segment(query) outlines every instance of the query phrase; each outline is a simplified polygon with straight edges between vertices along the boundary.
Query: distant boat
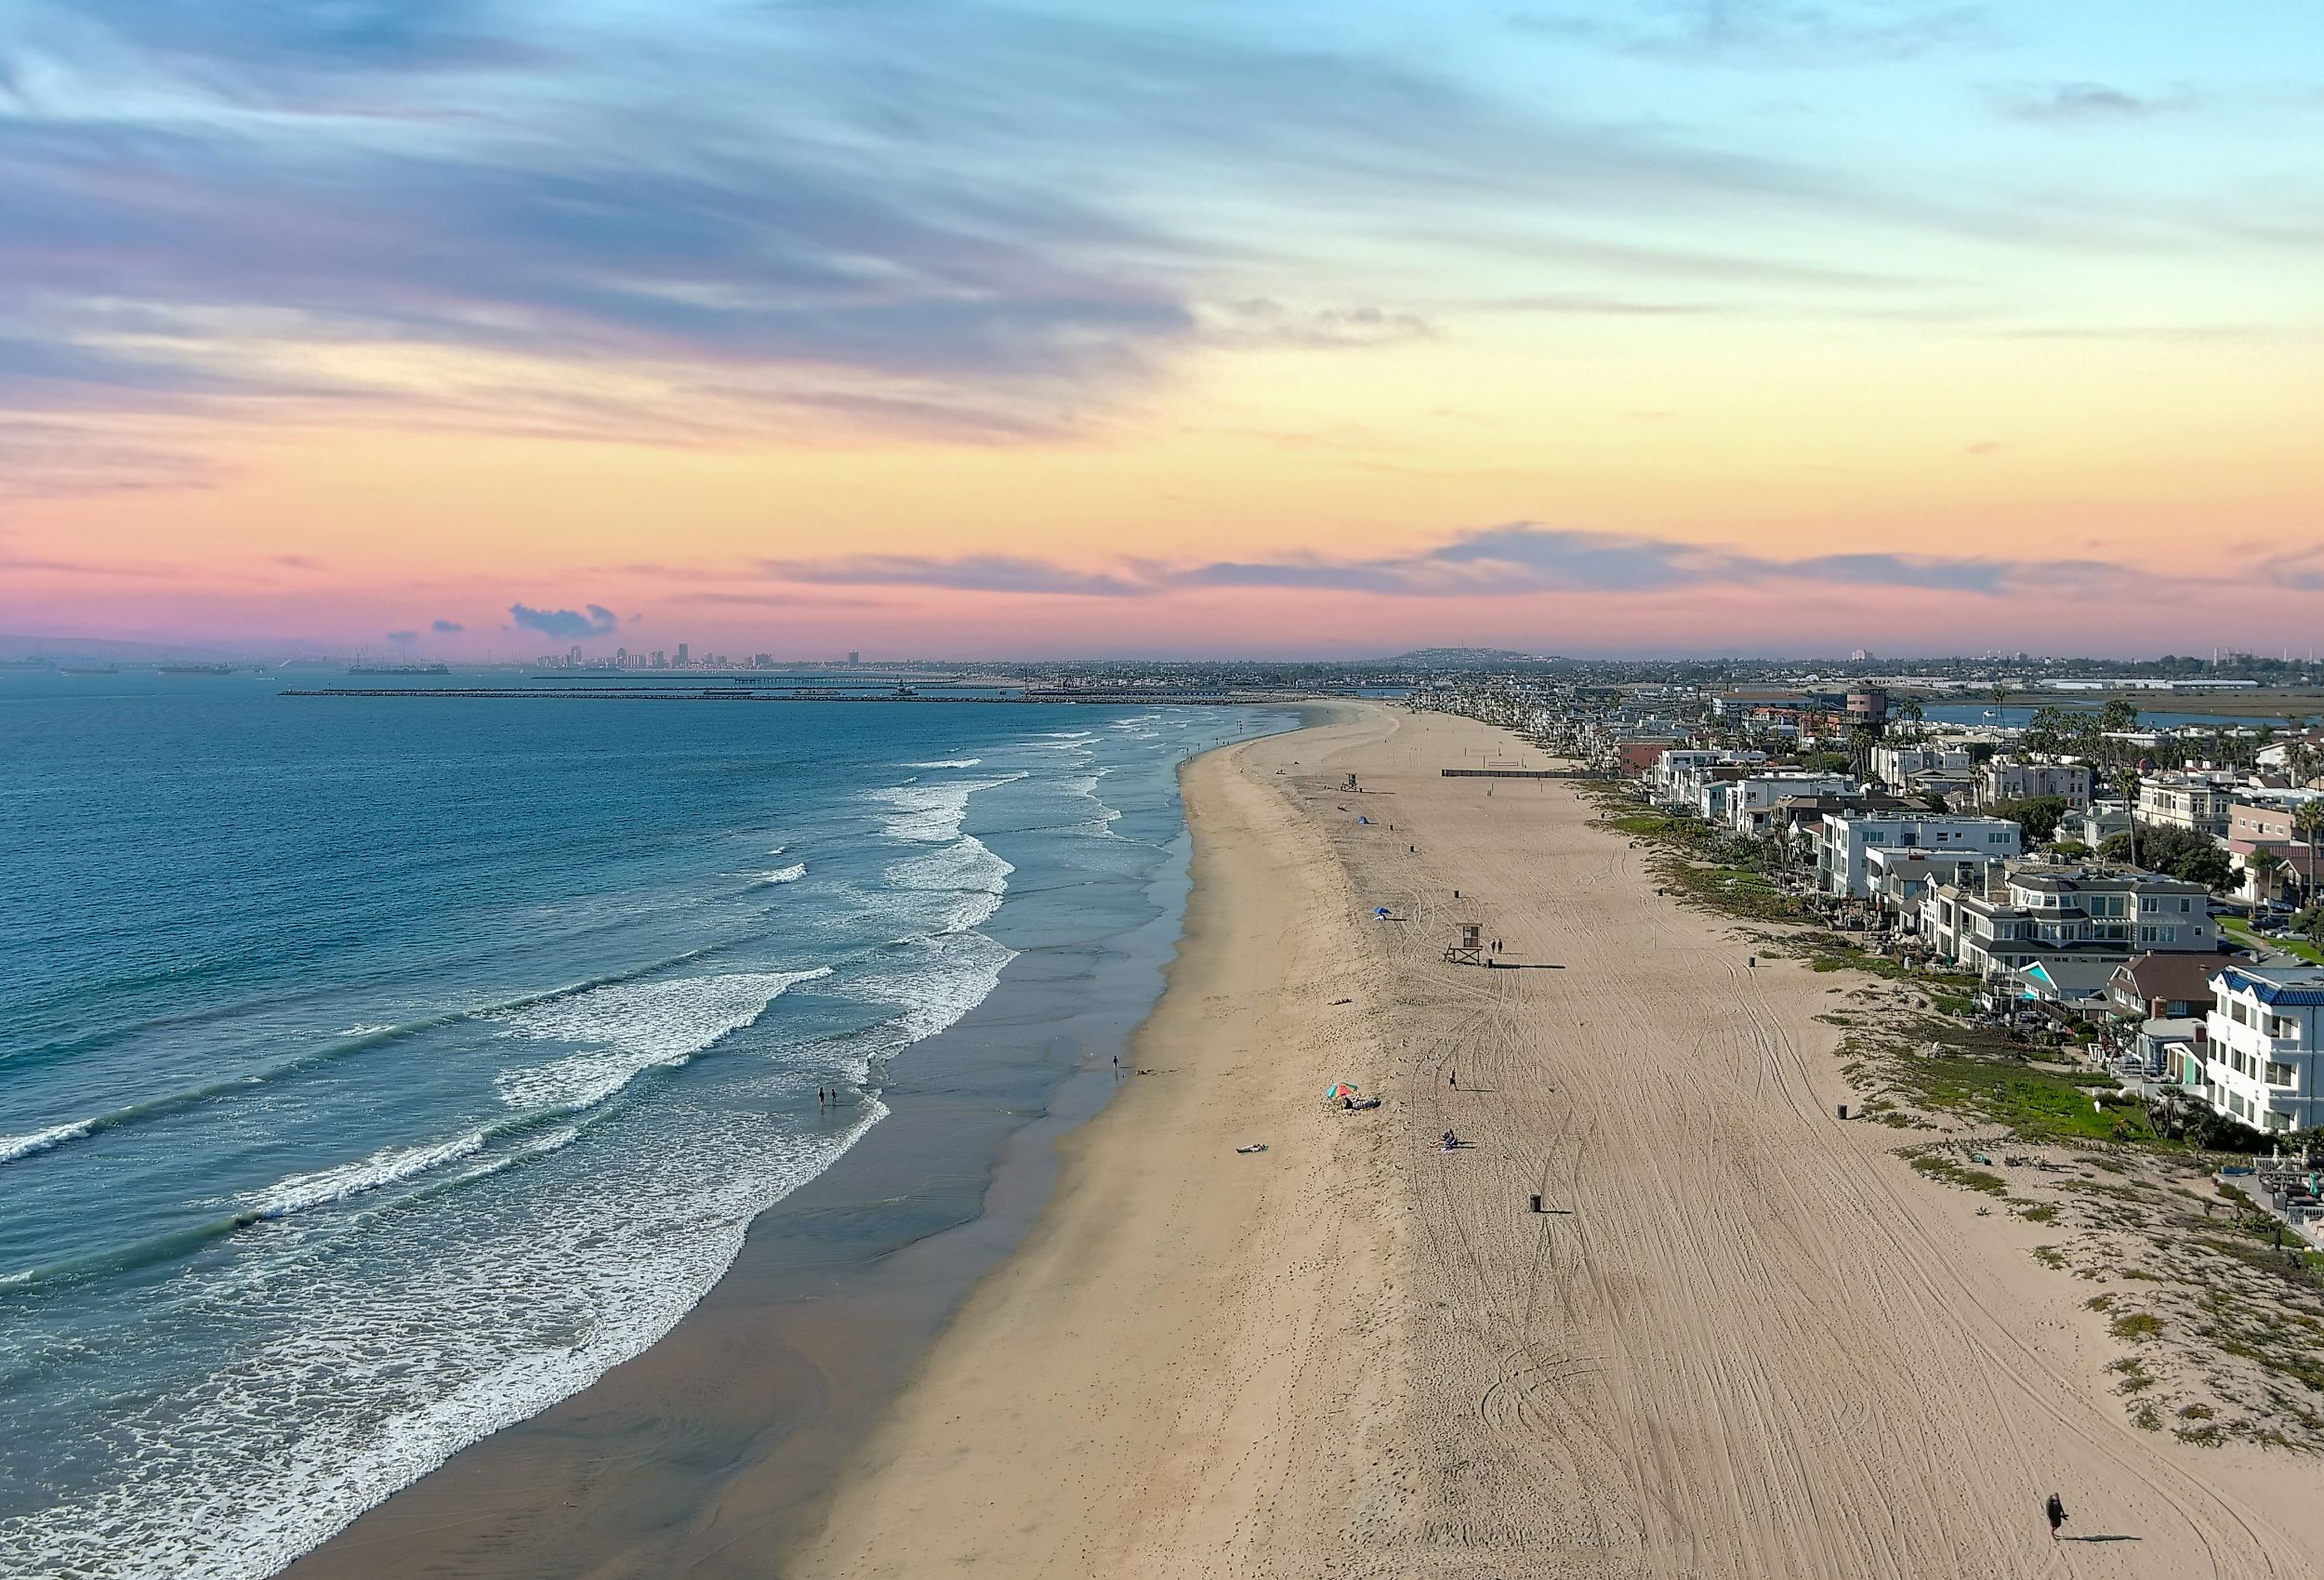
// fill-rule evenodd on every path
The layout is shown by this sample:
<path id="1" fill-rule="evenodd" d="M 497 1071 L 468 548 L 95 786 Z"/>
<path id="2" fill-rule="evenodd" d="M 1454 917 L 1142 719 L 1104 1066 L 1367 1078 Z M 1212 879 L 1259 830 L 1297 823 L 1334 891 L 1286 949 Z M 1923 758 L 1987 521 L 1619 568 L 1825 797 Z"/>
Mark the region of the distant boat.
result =
<path id="1" fill-rule="evenodd" d="M 59 665 L 59 672 L 70 675 L 112 675 L 118 673 L 118 665 L 113 664 L 107 664 L 100 665 Z"/>
<path id="2" fill-rule="evenodd" d="M 347 673 L 351 675 L 413 676 L 419 675 L 448 675 L 451 669 L 444 664 L 380 665 L 353 664 L 347 666 Z"/>
<path id="3" fill-rule="evenodd" d="M 234 666 L 228 664 L 179 663 L 165 663 L 155 665 L 157 673 L 168 675 L 224 675 L 233 673 Z"/>

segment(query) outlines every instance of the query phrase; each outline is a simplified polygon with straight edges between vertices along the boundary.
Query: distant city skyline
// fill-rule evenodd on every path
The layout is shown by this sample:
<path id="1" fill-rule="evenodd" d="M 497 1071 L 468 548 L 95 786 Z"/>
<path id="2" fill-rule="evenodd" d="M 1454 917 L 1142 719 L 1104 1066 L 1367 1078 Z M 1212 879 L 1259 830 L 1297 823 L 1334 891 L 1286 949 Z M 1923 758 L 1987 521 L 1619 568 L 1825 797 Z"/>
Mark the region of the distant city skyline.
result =
<path id="1" fill-rule="evenodd" d="M 2301 652 L 2324 624 L 2323 273 L 2312 265 L 2324 179 L 2301 154 L 2324 130 L 2324 10 L 1866 1 L 1241 6 L 931 0 L 878 8 L 706 3 L 677 15 L 593 0 L 210 10 L 27 0 L 0 30 L 0 631 L 162 641 L 371 647 L 465 658 L 603 640 L 637 648 L 1011 656 L 1349 656 L 1458 642 L 1582 654 L 2042 650 L 2133 656 L 2226 645 Z"/>

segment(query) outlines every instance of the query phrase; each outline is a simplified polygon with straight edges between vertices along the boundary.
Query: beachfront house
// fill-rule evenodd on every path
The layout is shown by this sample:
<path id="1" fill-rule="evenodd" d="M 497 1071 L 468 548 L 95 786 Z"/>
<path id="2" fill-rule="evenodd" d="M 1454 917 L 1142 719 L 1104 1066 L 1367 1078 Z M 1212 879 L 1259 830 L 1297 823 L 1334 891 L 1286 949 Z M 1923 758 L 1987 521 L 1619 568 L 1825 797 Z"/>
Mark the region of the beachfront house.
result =
<path id="1" fill-rule="evenodd" d="M 1867 886 L 1882 923 L 1897 932 L 1920 935 L 1919 913 L 1926 898 L 1943 886 L 1983 891 L 1995 859 L 1962 850 L 1933 850 L 1916 847 L 1877 846 L 1867 850 Z"/>
<path id="2" fill-rule="evenodd" d="M 1795 770 L 1755 773 L 1726 783 L 1721 818 L 1735 833 L 1762 836 L 1779 825 L 1778 805 L 1788 797 L 1851 794 L 1858 788 L 1855 780 L 1846 775 Z"/>
<path id="3" fill-rule="evenodd" d="M 2221 970 L 2212 980 L 2213 1002 L 2206 1019 L 2202 1092 L 2215 1112 L 2264 1131 L 2306 1130 L 2324 1123 L 2324 1095 L 2317 1086 L 2324 1069 L 2324 968 L 2307 965 L 2235 965 Z"/>
<path id="4" fill-rule="evenodd" d="M 1660 754 L 1652 767 L 1656 800 L 1671 809 L 1691 811 L 1699 810 L 1702 785 L 1717 777 L 1740 778 L 1768 760 L 1764 751 L 1697 748 L 1674 748 Z"/>
<path id="5" fill-rule="evenodd" d="M 2009 873 L 1992 893 L 1943 885 L 1924 899 L 1920 914 L 1921 937 L 1935 955 L 1982 976 L 1999 977 L 2042 961 L 2068 959 L 2120 964 L 2146 953 L 2216 954 L 2219 937 L 2204 886 L 2141 872 L 2092 872 L 2075 868 L 2029 866 Z"/>
<path id="6" fill-rule="evenodd" d="M 1867 898 L 1869 894 L 1866 856 L 1872 849 L 1920 849 L 1940 854 L 2009 858 L 2022 854 L 2022 831 L 2018 823 L 1996 818 L 1895 810 L 1825 815 L 1819 831 L 1817 861 L 1820 891 L 1834 898 Z"/>

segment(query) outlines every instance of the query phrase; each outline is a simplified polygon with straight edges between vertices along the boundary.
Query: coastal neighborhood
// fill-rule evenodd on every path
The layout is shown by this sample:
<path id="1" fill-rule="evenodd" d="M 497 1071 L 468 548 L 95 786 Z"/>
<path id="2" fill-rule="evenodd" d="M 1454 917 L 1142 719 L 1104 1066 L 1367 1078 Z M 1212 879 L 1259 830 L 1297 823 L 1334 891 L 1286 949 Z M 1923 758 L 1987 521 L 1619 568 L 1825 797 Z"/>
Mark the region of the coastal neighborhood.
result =
<path id="1" fill-rule="evenodd" d="M 1828 683 L 1810 676 L 1792 685 L 1692 686 L 1678 678 L 1626 686 L 1447 679 L 1419 698 L 1501 723 L 1585 765 L 1685 831 L 1743 884 L 1843 932 L 1878 959 L 1974 981 L 1974 1011 L 1986 1022 L 2070 1049 L 2158 1111 L 2207 1115 L 2208 1133 L 2260 1152 L 2324 1126 L 2317 1007 L 2324 1004 L 2324 730 L 2313 722 L 2172 716 L 2154 695 L 2089 700 L 2077 686 L 2032 683 L 2014 709 L 2007 686 L 1981 697 L 1952 681 Z M 2311 1192 L 2284 1215 L 2304 1231 L 2320 1217 Z"/>

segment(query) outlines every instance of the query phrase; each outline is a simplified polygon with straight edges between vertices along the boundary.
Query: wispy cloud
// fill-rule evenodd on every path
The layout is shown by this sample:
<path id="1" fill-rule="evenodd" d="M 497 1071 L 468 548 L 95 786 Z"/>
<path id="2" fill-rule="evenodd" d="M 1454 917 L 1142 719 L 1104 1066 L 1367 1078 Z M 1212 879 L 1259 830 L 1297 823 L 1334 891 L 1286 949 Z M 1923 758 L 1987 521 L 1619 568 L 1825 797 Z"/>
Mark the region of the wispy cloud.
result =
<path id="1" fill-rule="evenodd" d="M 1632 0 L 1628 4 L 1593 10 L 1562 6 L 1522 11 L 1513 19 L 1522 29 L 1600 45 L 1631 55 L 1685 63 L 1739 68 L 1821 69 L 1913 59 L 1935 52 L 1989 42 L 1995 36 L 1991 17 L 1984 6 L 1922 3 L 1919 0 L 1833 0 L 1823 5 L 1802 0 Z"/>
<path id="2" fill-rule="evenodd" d="M 1435 334 L 1428 308 L 1314 287 L 1290 228 L 1248 222 L 1291 204 L 1334 227 L 1449 251 L 1543 249 L 1562 269 L 1845 289 L 1864 273 L 1828 260 L 1755 257 L 1749 243 L 1698 251 L 1666 231 L 1671 215 L 1738 238 L 1831 225 L 2027 236 L 2027 215 L 1974 217 L 1894 183 L 1632 117 L 1591 119 L 1342 40 L 1112 7 L 895 0 L 872 7 L 707 2 L 676 20 L 647 9 L 516 0 L 181 6 L 160 0 L 20 0 L 16 47 L 0 41 L 0 414 L 207 412 L 234 420 L 364 413 L 423 425 L 687 443 L 857 431 L 997 444 L 1090 432 L 1161 388 L 1186 352 L 1225 339 L 1352 350 Z M 1650 6 L 1640 26 L 1713 55 L 1895 51 L 1958 31 L 1970 12 L 1907 4 L 1723 4 Z M 1699 311 L 1580 290 L 1533 298 L 1540 311 Z M 1253 291 L 1263 279 L 1302 280 L 1300 291 Z"/>
<path id="3" fill-rule="evenodd" d="M 439 618 L 431 621 L 430 629 L 438 635 L 460 634 L 466 628 L 462 623 L 447 619 Z"/>
<path id="4" fill-rule="evenodd" d="M 2004 114 L 2019 120 L 2052 123 L 2096 123 L 2143 120 L 2192 108 L 2192 96 L 2183 92 L 2167 95 L 2141 94 L 2098 82 L 2074 82 L 2036 89 L 2014 90 L 1998 96 L 1998 105 Z"/>
<path id="5" fill-rule="evenodd" d="M 1161 590 L 1161 583 L 1136 570 L 1120 574 L 1076 571 L 1044 560 L 1001 555 L 974 555 L 954 558 L 892 555 L 865 555 L 821 560 L 769 560 L 759 562 L 761 573 L 779 581 L 822 585 L 930 586 L 975 591 L 1098 597 L 1139 597 Z"/>
<path id="6" fill-rule="evenodd" d="M 1913 589 L 1998 598 L 2029 592 L 2067 598 L 2093 596 L 2152 584 L 2141 572 L 2114 562 L 2082 559 L 2015 559 L 1870 552 L 1778 559 L 1720 546 L 1632 535 L 1573 531 L 1519 521 L 1466 533 L 1408 554 L 1344 559 L 1311 554 L 1179 565 L 1130 559 L 1111 569 L 1090 570 L 1024 558 L 877 556 L 762 561 L 759 569 L 778 581 L 839 586 L 914 586 L 970 591 L 1087 598 L 1149 598 L 1178 592 L 1235 588 L 1359 592 L 1396 598 L 1490 598 L 1552 592 L 1623 594 L 1778 583 Z"/>

